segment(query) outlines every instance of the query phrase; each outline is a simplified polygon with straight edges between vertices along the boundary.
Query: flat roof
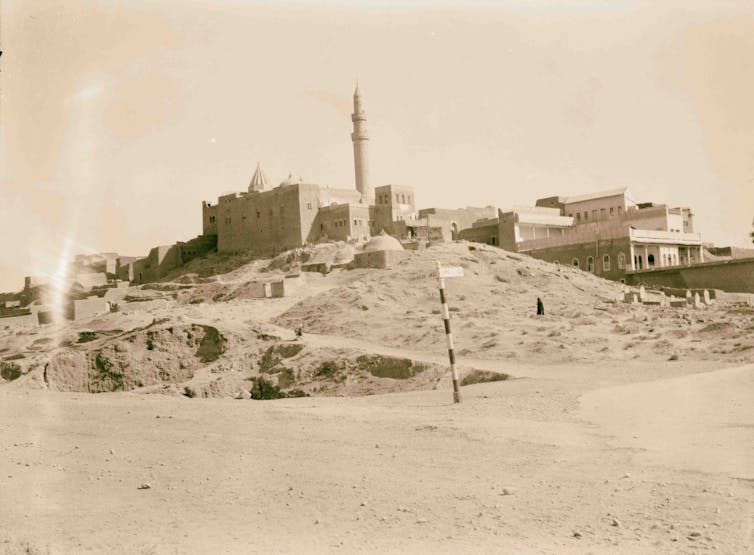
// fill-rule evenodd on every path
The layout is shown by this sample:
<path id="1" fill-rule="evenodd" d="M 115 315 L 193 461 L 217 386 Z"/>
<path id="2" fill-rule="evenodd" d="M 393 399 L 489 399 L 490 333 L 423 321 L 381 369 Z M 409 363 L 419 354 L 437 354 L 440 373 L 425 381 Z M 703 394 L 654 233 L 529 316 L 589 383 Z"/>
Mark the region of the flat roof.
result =
<path id="1" fill-rule="evenodd" d="M 567 204 L 582 202 L 596 199 L 628 194 L 628 187 L 623 187 L 623 188 L 607 190 L 598 192 L 573 196 L 567 197 L 561 197 L 560 199 L 562 203 Z"/>

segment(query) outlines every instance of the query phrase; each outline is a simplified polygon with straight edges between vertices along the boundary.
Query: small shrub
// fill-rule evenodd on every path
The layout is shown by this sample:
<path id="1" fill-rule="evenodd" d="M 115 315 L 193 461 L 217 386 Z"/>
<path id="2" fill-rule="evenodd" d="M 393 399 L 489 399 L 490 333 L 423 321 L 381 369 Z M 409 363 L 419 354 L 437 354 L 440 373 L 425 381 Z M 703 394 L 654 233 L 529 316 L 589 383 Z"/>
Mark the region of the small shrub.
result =
<path id="1" fill-rule="evenodd" d="M 310 395 L 309 394 L 299 389 L 292 389 L 286 393 L 286 396 L 290 398 L 294 398 L 307 397 Z"/>
<path id="2" fill-rule="evenodd" d="M 473 370 L 463 378 L 460 385 L 463 386 L 471 385 L 479 383 L 502 381 L 507 380 L 509 376 L 507 374 L 483 370 Z"/>
<path id="3" fill-rule="evenodd" d="M 97 334 L 92 331 L 81 331 L 79 335 L 77 343 L 84 343 L 92 341 L 97 338 Z"/>
<path id="4" fill-rule="evenodd" d="M 356 361 L 362 369 L 368 372 L 373 376 L 381 378 L 402 379 L 409 379 L 417 375 L 426 370 L 426 366 L 408 359 L 382 356 L 378 355 L 362 355 L 357 358 Z"/>
<path id="5" fill-rule="evenodd" d="M 254 384 L 250 391 L 251 399 L 258 400 L 268 400 L 285 398 L 286 394 L 280 390 L 280 388 L 274 385 L 261 376 L 254 380 Z"/>
<path id="6" fill-rule="evenodd" d="M 227 340 L 216 328 L 209 326 L 201 326 L 204 330 L 204 336 L 201 340 L 195 356 L 203 363 L 216 361 L 226 349 Z"/>
<path id="7" fill-rule="evenodd" d="M 338 368 L 336 363 L 332 361 L 324 361 L 315 371 L 313 375 L 316 378 L 330 378 L 334 376 L 337 372 Z"/>
<path id="8" fill-rule="evenodd" d="M 187 386 L 185 387 L 184 388 L 183 395 L 189 398 L 193 398 L 196 394 L 194 390 Z"/>
<path id="9" fill-rule="evenodd" d="M 21 367 L 16 364 L 7 362 L 2 362 L 0 365 L 0 377 L 7 381 L 12 381 L 16 379 L 21 376 Z"/>

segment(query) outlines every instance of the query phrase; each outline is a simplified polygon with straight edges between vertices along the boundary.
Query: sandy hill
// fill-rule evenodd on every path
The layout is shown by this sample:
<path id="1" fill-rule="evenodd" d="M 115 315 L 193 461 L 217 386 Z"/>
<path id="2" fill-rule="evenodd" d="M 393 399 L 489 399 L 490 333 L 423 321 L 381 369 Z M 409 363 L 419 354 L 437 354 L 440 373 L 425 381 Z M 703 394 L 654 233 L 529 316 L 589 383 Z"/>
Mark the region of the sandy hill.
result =
<path id="1" fill-rule="evenodd" d="M 0 371 L 6 386 L 94 392 L 132 390 L 190 396 L 276 397 L 282 395 L 355 395 L 434 388 L 447 377 L 447 363 L 436 275 L 436 263 L 464 266 L 465 277 L 446 281 L 457 353 L 466 382 L 518 376 L 527 365 L 555 365 L 577 361 L 588 365 L 614 361 L 719 360 L 734 364 L 754 360 L 752 308 L 722 305 L 704 309 L 681 309 L 619 303 L 624 287 L 574 268 L 547 263 L 487 246 L 460 242 L 412 252 L 397 267 L 387 270 L 336 270 L 325 276 L 308 272 L 288 280 L 286 298 L 257 300 L 250 295 L 254 282 L 297 273 L 300 263 L 337 247 L 332 245 L 286 252 L 271 260 L 213 255 L 158 283 L 131 288 L 118 310 L 87 322 L 69 322 L 28 331 L 0 330 Z M 544 301 L 546 316 L 536 317 L 537 296 Z M 296 341 L 292 330 L 303 326 L 304 337 Z"/>

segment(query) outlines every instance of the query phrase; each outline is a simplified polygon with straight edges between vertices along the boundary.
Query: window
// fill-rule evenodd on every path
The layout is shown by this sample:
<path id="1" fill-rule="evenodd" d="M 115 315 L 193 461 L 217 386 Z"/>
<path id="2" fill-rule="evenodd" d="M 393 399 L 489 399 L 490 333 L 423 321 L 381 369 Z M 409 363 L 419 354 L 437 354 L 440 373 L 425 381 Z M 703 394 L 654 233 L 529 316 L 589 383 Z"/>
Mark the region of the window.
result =
<path id="1" fill-rule="evenodd" d="M 587 258 L 586 263 L 586 270 L 589 272 L 594 272 L 594 261 L 592 257 L 591 256 Z"/>
<path id="2" fill-rule="evenodd" d="M 594 209 L 592 211 L 592 219 L 595 220 L 597 219 L 597 211 L 598 210 Z"/>
<path id="3" fill-rule="evenodd" d="M 572 261 L 572 266 L 576 267 L 577 269 L 579 266 L 579 262 L 578 258 L 574 258 Z"/>
<path id="4" fill-rule="evenodd" d="M 312 206 L 310 202 L 308 203 L 307 204 L 307 208 L 308 210 L 312 210 Z"/>
<path id="5" fill-rule="evenodd" d="M 604 273 L 605 272 L 609 272 L 611 269 L 611 260 L 609 255 L 605 254 L 603 257 L 602 264 Z"/>
<path id="6" fill-rule="evenodd" d="M 647 259 L 648 265 L 650 267 L 655 265 L 655 259 L 654 254 L 649 254 Z"/>
<path id="7" fill-rule="evenodd" d="M 619 216 L 622 212 L 622 208 L 623 210 L 622 206 L 618 206 L 617 209 Z"/>
<path id="8" fill-rule="evenodd" d="M 625 269 L 625 254 L 621 252 L 618 256 L 618 269 Z"/>
<path id="9" fill-rule="evenodd" d="M 606 216 L 606 210 L 605 208 L 601 208 L 600 211 L 600 216 L 603 220 Z"/>
<path id="10" fill-rule="evenodd" d="M 358 224 L 358 220 L 356 219 L 354 219 L 354 226 L 357 226 Z"/>
<path id="11" fill-rule="evenodd" d="M 589 218 L 589 214 L 586 210 L 584 213 L 584 219 L 586 222 Z"/>
<path id="12" fill-rule="evenodd" d="M 610 207 L 609 211 L 611 218 L 614 214 L 614 207 Z"/>
<path id="13" fill-rule="evenodd" d="M 579 223 L 581 220 L 581 213 L 577 213 L 576 215 L 576 219 Z"/>
<path id="14" fill-rule="evenodd" d="M 258 220 L 260 217 L 260 212 L 258 211 L 256 211 L 256 216 Z"/>

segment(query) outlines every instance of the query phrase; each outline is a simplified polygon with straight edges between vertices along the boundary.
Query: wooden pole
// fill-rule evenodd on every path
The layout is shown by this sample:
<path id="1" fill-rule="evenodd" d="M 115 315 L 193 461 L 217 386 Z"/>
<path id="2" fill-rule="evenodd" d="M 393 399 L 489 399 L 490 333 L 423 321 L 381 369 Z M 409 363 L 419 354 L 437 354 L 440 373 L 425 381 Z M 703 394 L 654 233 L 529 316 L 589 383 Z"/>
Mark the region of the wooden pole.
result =
<path id="1" fill-rule="evenodd" d="M 453 389 L 453 397 L 454 403 L 460 403 L 461 399 L 458 377 L 455 361 L 454 347 L 451 329 L 449 312 L 445 292 L 445 282 L 440 273 L 440 264 L 437 260 L 437 267 L 439 284 L 440 298 L 442 306 L 442 313 L 447 343 L 448 353 L 451 370 Z"/>

